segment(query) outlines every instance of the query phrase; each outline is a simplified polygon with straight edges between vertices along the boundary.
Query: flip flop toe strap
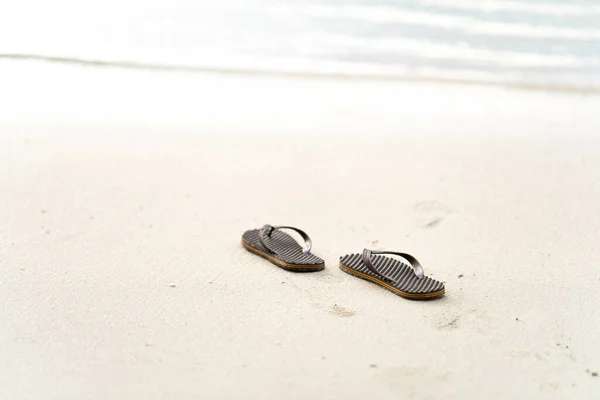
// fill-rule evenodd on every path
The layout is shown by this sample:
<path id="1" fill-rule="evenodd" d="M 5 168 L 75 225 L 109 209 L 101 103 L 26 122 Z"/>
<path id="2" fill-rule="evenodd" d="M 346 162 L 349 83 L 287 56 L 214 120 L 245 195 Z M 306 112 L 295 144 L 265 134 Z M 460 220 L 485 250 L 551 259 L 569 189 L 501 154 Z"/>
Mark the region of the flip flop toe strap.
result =
<path id="1" fill-rule="evenodd" d="M 272 226 L 266 223 L 259 231 L 258 235 L 260 243 L 267 249 L 275 254 L 278 252 L 273 249 L 267 244 L 269 238 L 274 230 L 288 229 L 292 230 L 296 232 L 301 236 L 305 243 L 305 246 L 302 251 L 305 254 L 309 254 L 312 247 L 312 242 L 309 236 L 303 231 L 297 228 L 289 226 Z"/>
<path id="2" fill-rule="evenodd" d="M 416 276 L 420 279 L 424 279 L 424 272 L 423 268 L 417 259 L 409 254 L 405 253 L 386 251 L 374 251 L 367 249 L 363 249 L 362 259 L 364 264 L 370 271 L 383 278 L 387 281 L 394 284 L 398 284 L 398 281 L 387 275 L 381 273 L 373 264 L 371 260 L 372 255 L 380 255 L 385 254 L 398 256 L 404 259 L 412 267 L 414 271 Z"/>

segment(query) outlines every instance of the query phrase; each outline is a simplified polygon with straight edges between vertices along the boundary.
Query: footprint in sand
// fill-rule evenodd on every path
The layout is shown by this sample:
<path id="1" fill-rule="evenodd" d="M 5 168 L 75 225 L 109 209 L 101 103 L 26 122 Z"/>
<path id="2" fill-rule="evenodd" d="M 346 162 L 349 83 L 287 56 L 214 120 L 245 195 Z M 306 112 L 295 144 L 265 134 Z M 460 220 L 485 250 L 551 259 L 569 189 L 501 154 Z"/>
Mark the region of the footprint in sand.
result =
<path id="1" fill-rule="evenodd" d="M 348 309 L 344 307 L 337 304 L 334 304 L 329 310 L 329 314 L 344 318 L 351 317 L 355 315 L 356 315 L 356 311 Z"/>
<path id="2" fill-rule="evenodd" d="M 433 229 L 439 226 L 446 217 L 451 214 L 451 210 L 438 201 L 423 201 L 414 204 L 413 207 L 419 214 L 417 221 L 419 226 L 424 229 Z"/>

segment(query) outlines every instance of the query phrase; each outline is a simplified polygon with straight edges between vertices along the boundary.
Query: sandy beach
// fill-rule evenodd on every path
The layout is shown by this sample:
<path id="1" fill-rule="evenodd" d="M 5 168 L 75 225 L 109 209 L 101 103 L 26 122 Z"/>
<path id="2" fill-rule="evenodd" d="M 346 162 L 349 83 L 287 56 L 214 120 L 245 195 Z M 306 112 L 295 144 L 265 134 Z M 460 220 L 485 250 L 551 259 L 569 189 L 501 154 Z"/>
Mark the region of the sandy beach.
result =
<path id="1" fill-rule="evenodd" d="M 0 327 L 0 399 L 386 399 L 489 398 L 592 399 L 600 397 L 600 287 L 600 97 L 586 94 L 533 91 L 496 87 L 406 82 L 302 79 L 130 71 L 118 69 L 7 62 L 0 65 Z M 446 295 L 437 301 L 409 301 L 338 270 L 339 257 L 366 248 L 404 251 L 418 257 L 428 275 L 446 283 Z M 244 231 L 267 223 L 297 226 L 312 235 L 314 252 L 326 261 L 325 271 L 300 274 L 289 273 L 245 251 L 239 242 Z"/>

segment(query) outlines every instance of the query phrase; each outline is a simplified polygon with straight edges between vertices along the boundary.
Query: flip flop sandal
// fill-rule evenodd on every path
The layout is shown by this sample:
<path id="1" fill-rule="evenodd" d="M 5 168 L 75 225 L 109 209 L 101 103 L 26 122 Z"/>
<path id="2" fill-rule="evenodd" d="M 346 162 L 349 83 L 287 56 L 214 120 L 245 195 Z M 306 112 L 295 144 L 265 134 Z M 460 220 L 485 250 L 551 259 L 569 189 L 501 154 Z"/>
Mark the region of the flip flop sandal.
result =
<path id="1" fill-rule="evenodd" d="M 242 237 L 242 245 L 249 251 L 257 255 L 286 270 L 298 272 L 311 272 L 323 270 L 325 268 L 324 261 L 320 258 L 310 253 L 312 246 L 312 242 L 309 236 L 303 231 L 294 227 L 282 226 L 272 226 L 267 224 L 260 229 L 249 230 L 244 233 Z M 295 231 L 301 236 L 305 243 L 304 249 L 289 235 L 281 231 L 281 229 L 287 229 Z"/>
<path id="2" fill-rule="evenodd" d="M 425 276 L 423 268 L 416 258 L 408 254 L 388 251 L 372 251 L 365 248 L 362 254 L 356 254 L 346 255 L 340 258 L 340 269 L 347 273 L 377 284 L 403 297 L 410 299 L 429 299 L 441 296 L 445 293 L 445 287 L 443 283 Z M 407 264 L 385 256 L 374 256 L 377 254 L 387 254 L 402 257 Z"/>

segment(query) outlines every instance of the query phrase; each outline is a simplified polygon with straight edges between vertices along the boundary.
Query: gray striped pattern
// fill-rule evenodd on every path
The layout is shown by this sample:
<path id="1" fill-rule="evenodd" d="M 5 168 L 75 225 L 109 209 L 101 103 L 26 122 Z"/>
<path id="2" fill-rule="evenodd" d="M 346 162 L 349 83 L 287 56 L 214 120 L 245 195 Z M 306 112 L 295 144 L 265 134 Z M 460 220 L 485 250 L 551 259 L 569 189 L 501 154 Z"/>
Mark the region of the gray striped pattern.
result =
<path id="1" fill-rule="evenodd" d="M 393 279 L 398 280 L 398 285 L 392 285 L 404 292 L 415 294 L 424 294 L 436 292 L 444 288 L 444 284 L 438 281 L 428 277 L 420 279 L 416 276 L 412 267 L 397 260 L 383 256 L 373 256 L 371 260 L 375 268 L 381 273 Z M 341 257 L 340 262 L 349 268 L 356 271 L 376 278 L 381 281 L 383 279 L 369 270 L 363 262 L 361 254 L 352 254 Z"/>
<path id="2" fill-rule="evenodd" d="M 289 235 L 284 232 L 278 230 L 274 230 L 269 237 L 264 238 L 267 245 L 276 251 L 276 254 L 265 248 L 260 242 L 258 229 L 245 231 L 242 238 L 247 244 L 257 249 L 283 261 L 288 264 L 305 265 L 319 265 L 325 263 L 322 259 L 310 253 L 306 254 L 302 252 L 303 248 Z"/>

